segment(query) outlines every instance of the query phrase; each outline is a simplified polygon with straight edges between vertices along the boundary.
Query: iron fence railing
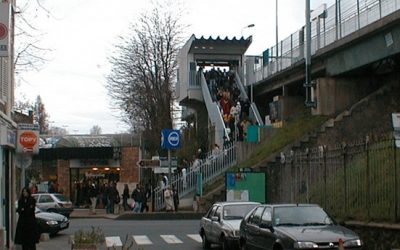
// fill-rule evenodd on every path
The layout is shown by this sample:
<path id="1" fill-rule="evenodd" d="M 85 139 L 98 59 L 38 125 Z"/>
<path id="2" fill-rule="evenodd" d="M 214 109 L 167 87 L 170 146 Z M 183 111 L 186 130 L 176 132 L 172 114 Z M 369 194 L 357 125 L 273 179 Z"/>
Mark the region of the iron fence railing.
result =
<path id="1" fill-rule="evenodd" d="M 194 192 L 195 192 L 198 187 L 199 183 L 199 173 L 201 173 L 202 178 L 201 182 L 203 185 L 211 182 L 217 179 L 223 173 L 228 169 L 236 164 L 237 158 L 236 148 L 234 144 L 230 144 L 223 149 L 216 153 L 209 152 L 203 161 L 202 159 L 200 165 L 194 168 L 192 167 L 189 168 L 186 173 L 182 174 L 176 174 L 170 179 L 169 185 L 176 187 L 180 198 Z M 156 187 L 154 190 L 154 207 L 157 212 L 165 208 L 164 196 L 163 194 L 164 190 L 160 187 Z"/>
<path id="2" fill-rule="evenodd" d="M 400 187 L 399 183 L 400 177 L 398 168 L 399 152 L 392 138 L 387 137 L 372 141 L 367 139 L 348 144 L 338 145 L 330 148 L 321 146 L 316 148 L 286 152 L 281 154 L 281 162 L 267 169 L 269 182 L 268 191 L 269 202 L 304 202 L 318 203 L 334 215 L 343 218 L 348 218 L 364 220 L 396 221 L 400 219 L 399 211 L 400 201 L 399 193 Z"/>

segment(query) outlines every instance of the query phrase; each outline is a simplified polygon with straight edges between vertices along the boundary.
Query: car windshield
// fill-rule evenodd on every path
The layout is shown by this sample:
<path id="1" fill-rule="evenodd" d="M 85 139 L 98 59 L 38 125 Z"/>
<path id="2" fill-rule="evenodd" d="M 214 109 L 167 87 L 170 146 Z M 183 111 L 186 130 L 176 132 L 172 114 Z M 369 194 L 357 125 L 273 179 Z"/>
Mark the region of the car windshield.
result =
<path id="1" fill-rule="evenodd" d="M 64 202 L 68 201 L 63 195 L 59 194 L 54 194 L 55 197 L 60 201 Z"/>
<path id="2" fill-rule="evenodd" d="M 286 207 L 276 207 L 274 210 L 274 216 L 273 218 L 275 226 L 305 226 L 326 225 L 334 223 L 329 216 L 325 213 L 323 209 L 317 206 L 290 206 Z"/>
<path id="3" fill-rule="evenodd" d="M 257 205 L 255 204 L 234 204 L 232 205 L 228 205 L 224 206 L 223 211 L 223 219 L 226 220 L 236 220 L 241 219 L 252 209 Z"/>

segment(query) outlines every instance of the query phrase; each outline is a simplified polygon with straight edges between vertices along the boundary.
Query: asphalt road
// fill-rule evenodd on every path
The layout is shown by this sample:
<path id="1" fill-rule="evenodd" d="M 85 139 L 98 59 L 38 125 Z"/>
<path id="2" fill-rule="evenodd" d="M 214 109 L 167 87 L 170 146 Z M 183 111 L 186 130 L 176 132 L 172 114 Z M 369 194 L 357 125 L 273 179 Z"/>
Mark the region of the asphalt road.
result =
<path id="1" fill-rule="evenodd" d="M 80 229 L 90 230 L 92 226 L 95 227 L 100 227 L 103 231 L 106 237 L 115 236 L 124 243 L 125 241 L 129 244 L 133 243 L 131 250 L 154 250 L 158 249 L 167 250 L 198 250 L 202 249 L 201 243 L 201 239 L 198 234 L 199 224 L 199 220 L 129 220 L 95 219 L 84 219 L 72 218 L 69 228 L 60 232 L 49 240 L 41 242 L 37 245 L 37 250 L 70 250 L 71 246 L 69 243 L 69 236 Z M 100 249 L 107 249 L 105 243 Z M 219 249 L 216 245 L 213 249 Z"/>

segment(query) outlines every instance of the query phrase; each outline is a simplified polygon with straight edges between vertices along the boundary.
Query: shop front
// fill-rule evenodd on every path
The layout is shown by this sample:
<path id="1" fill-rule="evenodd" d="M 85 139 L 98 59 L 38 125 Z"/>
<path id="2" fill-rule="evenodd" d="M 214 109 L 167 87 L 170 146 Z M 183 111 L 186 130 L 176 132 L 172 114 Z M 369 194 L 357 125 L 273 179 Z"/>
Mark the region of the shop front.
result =
<path id="1" fill-rule="evenodd" d="M 94 185 L 98 191 L 100 196 L 104 196 L 105 189 L 109 183 L 118 183 L 120 180 L 120 176 L 121 168 L 118 160 L 110 159 L 94 159 L 92 160 L 70 160 L 70 196 L 71 200 L 77 207 L 86 206 L 90 205 L 90 200 L 88 194 L 88 190 L 90 185 Z"/>

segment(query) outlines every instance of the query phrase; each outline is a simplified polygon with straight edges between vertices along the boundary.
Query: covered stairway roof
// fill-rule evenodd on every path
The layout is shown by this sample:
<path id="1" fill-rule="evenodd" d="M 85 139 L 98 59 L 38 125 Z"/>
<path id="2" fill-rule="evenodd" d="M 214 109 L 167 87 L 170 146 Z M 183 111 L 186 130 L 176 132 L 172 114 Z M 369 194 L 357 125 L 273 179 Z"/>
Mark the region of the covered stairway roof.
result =
<path id="1" fill-rule="evenodd" d="M 191 41 L 189 53 L 198 54 L 230 54 L 243 55 L 251 44 L 252 42 L 252 36 L 246 38 L 242 37 L 238 40 L 235 36 L 230 40 L 227 36 L 222 40 L 219 36 L 215 39 L 210 36 L 208 39 L 203 36 L 197 39 L 195 35 L 193 35 L 189 41 Z"/>

